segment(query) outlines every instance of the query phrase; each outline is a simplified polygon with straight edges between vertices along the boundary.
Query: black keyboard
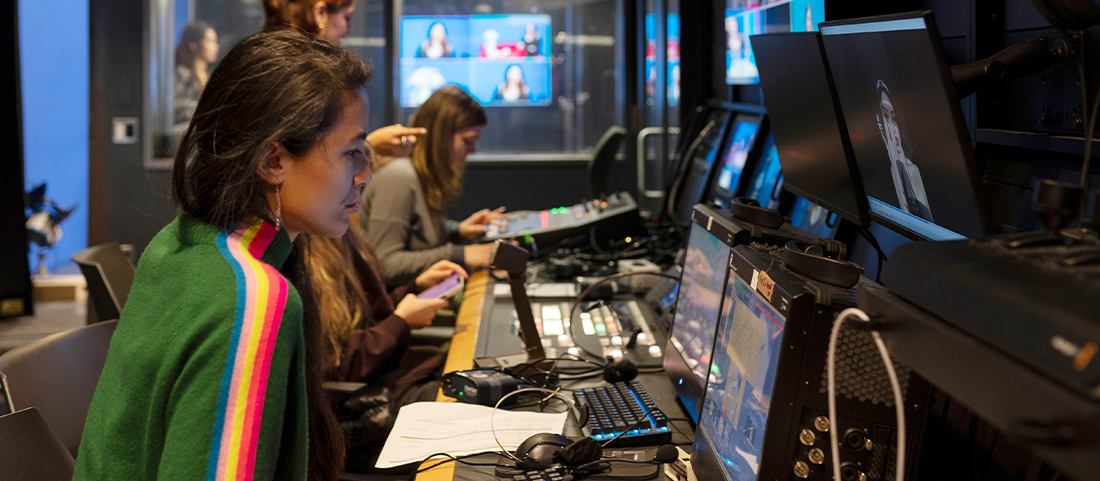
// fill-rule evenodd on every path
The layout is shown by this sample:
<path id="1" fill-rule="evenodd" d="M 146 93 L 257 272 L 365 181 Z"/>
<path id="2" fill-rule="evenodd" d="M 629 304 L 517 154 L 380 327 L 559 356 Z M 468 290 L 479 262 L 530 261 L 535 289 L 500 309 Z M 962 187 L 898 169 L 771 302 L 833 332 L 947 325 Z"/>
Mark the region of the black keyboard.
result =
<path id="1" fill-rule="evenodd" d="M 667 417 L 662 413 L 639 382 L 633 381 L 616 383 L 602 387 L 582 389 L 574 391 L 574 396 L 577 402 L 587 404 L 589 408 L 589 420 L 583 431 L 597 441 L 606 442 L 625 432 L 608 446 L 633 446 L 665 444 L 671 442 L 671 434 Z M 637 422 L 637 426 L 631 427 Z"/>

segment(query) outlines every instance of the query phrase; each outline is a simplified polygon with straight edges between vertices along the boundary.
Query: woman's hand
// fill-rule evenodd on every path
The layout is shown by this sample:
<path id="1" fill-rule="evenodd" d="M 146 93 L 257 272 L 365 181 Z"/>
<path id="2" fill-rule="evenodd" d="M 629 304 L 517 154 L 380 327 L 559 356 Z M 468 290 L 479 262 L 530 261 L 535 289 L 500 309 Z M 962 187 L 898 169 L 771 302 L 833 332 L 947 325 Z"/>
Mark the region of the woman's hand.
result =
<path id="1" fill-rule="evenodd" d="M 492 242 L 491 243 L 475 244 L 464 246 L 464 257 L 466 266 L 471 269 L 475 269 L 488 266 L 493 246 Z"/>
<path id="2" fill-rule="evenodd" d="M 464 268 L 454 262 L 443 260 L 434 264 L 418 276 L 415 280 L 416 286 L 422 291 L 434 286 L 447 278 L 453 273 L 457 273 L 464 279 L 468 279 L 468 275 Z"/>
<path id="3" fill-rule="evenodd" d="M 458 233 L 464 239 L 471 240 L 481 236 L 484 234 L 488 225 L 502 225 L 501 220 L 508 217 L 504 212 L 505 207 L 501 206 L 494 210 L 483 209 L 473 214 L 459 224 Z"/>
<path id="4" fill-rule="evenodd" d="M 417 140 L 417 135 L 423 135 L 427 133 L 427 129 L 406 127 L 399 124 L 395 124 L 375 130 L 368 135 L 367 140 L 377 155 L 392 157 L 409 157 Z"/>
<path id="5" fill-rule="evenodd" d="M 449 305 L 448 299 L 421 299 L 412 294 L 407 294 L 395 308 L 394 313 L 404 319 L 412 330 L 418 329 L 429 326 L 434 318 L 437 310 Z"/>

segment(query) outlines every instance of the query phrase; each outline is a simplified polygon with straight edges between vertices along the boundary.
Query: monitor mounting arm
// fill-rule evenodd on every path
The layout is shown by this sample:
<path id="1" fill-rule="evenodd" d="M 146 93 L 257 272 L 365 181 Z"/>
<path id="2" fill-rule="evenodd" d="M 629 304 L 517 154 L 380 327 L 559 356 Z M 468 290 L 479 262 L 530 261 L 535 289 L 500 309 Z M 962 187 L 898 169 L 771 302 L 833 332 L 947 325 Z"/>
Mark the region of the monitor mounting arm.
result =
<path id="1" fill-rule="evenodd" d="M 1016 43 L 983 60 L 968 64 L 952 66 L 951 71 L 957 94 L 960 100 L 972 94 L 981 88 L 1004 79 L 1024 77 L 1047 70 L 1057 61 L 1064 62 L 1069 58 L 1068 49 L 1060 48 L 1052 50 L 1047 46 L 1047 39 L 1040 37 Z"/>

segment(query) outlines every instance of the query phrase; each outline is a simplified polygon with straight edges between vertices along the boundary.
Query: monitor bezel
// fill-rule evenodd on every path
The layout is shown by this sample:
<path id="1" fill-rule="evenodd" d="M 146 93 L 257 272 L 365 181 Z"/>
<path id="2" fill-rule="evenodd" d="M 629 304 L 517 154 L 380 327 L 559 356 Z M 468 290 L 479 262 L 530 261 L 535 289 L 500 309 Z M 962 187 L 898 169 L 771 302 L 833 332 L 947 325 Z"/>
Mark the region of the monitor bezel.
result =
<path id="1" fill-rule="evenodd" d="M 840 105 L 834 81 L 820 32 L 787 32 L 753 35 L 749 41 L 756 41 L 757 37 L 767 42 L 769 38 L 790 37 L 814 37 L 820 55 L 836 123 L 848 168 L 849 177 L 855 191 L 857 212 L 851 212 L 847 210 L 815 196 L 809 192 L 791 183 L 788 177 L 784 183 L 784 189 L 826 209 L 861 227 L 866 227 L 870 225 L 871 218 L 869 212 L 868 200 L 865 192 Z M 765 81 L 761 76 L 760 86 L 763 92 Z M 773 136 L 775 130 L 771 128 Z M 760 63 L 758 59 L 758 69 Z"/>
<path id="2" fill-rule="evenodd" d="M 695 375 L 690 369 L 682 354 L 672 342 L 679 310 L 675 314 L 667 336 L 668 341 L 664 353 L 663 368 L 676 390 L 678 398 L 694 422 L 699 421 L 706 385 L 706 380 L 700 385 Z M 729 262 L 735 248 L 739 245 L 737 233 L 742 230 L 716 211 L 702 204 L 698 204 L 693 207 L 692 216 L 692 223 L 697 224 L 730 248 L 730 256 L 722 267 L 724 274 L 721 293 L 724 295 L 730 273 Z M 711 337 L 711 354 L 713 350 L 718 324 L 722 316 L 724 297 L 720 299 L 715 322 L 715 332 Z M 680 298 L 686 291 L 682 288 L 683 270 L 681 276 L 681 287 L 678 291 L 676 300 L 673 305 L 678 305 Z"/>
<path id="3" fill-rule="evenodd" d="M 978 167 L 968 127 L 965 121 L 950 72 L 938 27 L 933 12 L 928 10 L 822 22 L 819 26 L 823 49 L 827 29 L 844 26 L 914 19 L 924 20 L 925 30 L 929 35 L 934 57 L 939 67 L 941 84 L 947 96 L 949 108 L 956 131 L 970 185 L 973 202 L 978 218 L 978 236 L 971 237 L 966 233 L 954 231 L 947 227 L 937 223 L 933 223 L 936 227 L 953 232 L 966 238 L 983 238 L 993 232 L 986 196 L 981 189 Z M 873 212 L 870 206 L 871 200 L 868 195 L 868 212 L 872 220 L 903 236 L 912 240 L 935 240 Z"/>

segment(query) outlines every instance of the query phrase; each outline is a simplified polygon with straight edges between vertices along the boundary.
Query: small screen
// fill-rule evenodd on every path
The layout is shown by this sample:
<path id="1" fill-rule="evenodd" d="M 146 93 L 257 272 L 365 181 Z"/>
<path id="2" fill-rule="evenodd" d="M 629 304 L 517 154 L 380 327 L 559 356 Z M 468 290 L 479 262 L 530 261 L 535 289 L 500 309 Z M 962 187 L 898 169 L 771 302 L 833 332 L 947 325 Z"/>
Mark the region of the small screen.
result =
<path id="1" fill-rule="evenodd" d="M 720 306 L 731 248 L 698 224 L 692 223 L 683 269 L 683 273 L 671 337 L 671 341 L 699 382 L 699 386 L 705 386 Z"/>
<path id="2" fill-rule="evenodd" d="M 760 160 L 757 164 L 746 196 L 757 200 L 762 208 L 774 209 L 778 208 L 782 187 L 783 179 L 779 156 L 773 138 L 769 136 Z"/>
<path id="3" fill-rule="evenodd" d="M 834 238 L 839 222 L 839 218 L 835 213 L 831 213 L 826 209 L 803 198 L 798 197 L 790 214 L 791 224 L 795 227 L 815 236 L 825 238 Z"/>
<path id="4" fill-rule="evenodd" d="M 679 224 L 686 227 L 691 221 L 692 213 L 694 206 L 702 201 L 707 189 L 713 169 L 717 160 L 731 112 L 724 109 L 715 109 L 707 114 L 706 123 L 696 139 L 697 145 L 692 155 L 675 198 L 670 200 L 678 202 L 674 205 L 675 218 Z"/>
<path id="5" fill-rule="evenodd" d="M 405 107 L 418 107 L 436 90 L 445 85 L 454 84 L 461 86 L 484 106 L 542 106 L 551 104 L 551 39 L 550 16 L 542 14 L 435 16 L 408 16 L 401 19 L 400 45 L 401 67 L 401 104 Z"/>
<path id="6" fill-rule="evenodd" d="M 746 282 L 736 275 L 731 275 L 727 285 L 723 318 L 719 325 L 699 426 L 730 481 L 756 481 L 763 441 L 774 386 L 786 319 L 758 295 Z"/>
<path id="7" fill-rule="evenodd" d="M 822 37 L 854 153 L 868 199 L 870 213 L 900 232 L 935 240 L 981 237 L 984 233 L 977 197 L 971 146 L 958 102 L 945 79 L 950 79 L 929 26 L 930 17 L 920 17 L 828 25 L 822 30 Z"/>
<path id="8" fill-rule="evenodd" d="M 817 31 L 817 23 L 824 21 L 824 0 L 727 0 L 728 7 L 725 13 L 725 25 L 727 45 L 726 60 L 726 84 L 757 84 L 759 80 L 757 67 L 749 36 L 765 33 Z"/>
<path id="9" fill-rule="evenodd" d="M 723 156 L 721 165 L 714 183 L 712 199 L 716 204 L 722 207 L 727 207 L 735 196 L 743 170 L 757 134 L 759 125 L 754 121 L 739 119 L 734 124 L 729 139 L 728 147 Z"/>

